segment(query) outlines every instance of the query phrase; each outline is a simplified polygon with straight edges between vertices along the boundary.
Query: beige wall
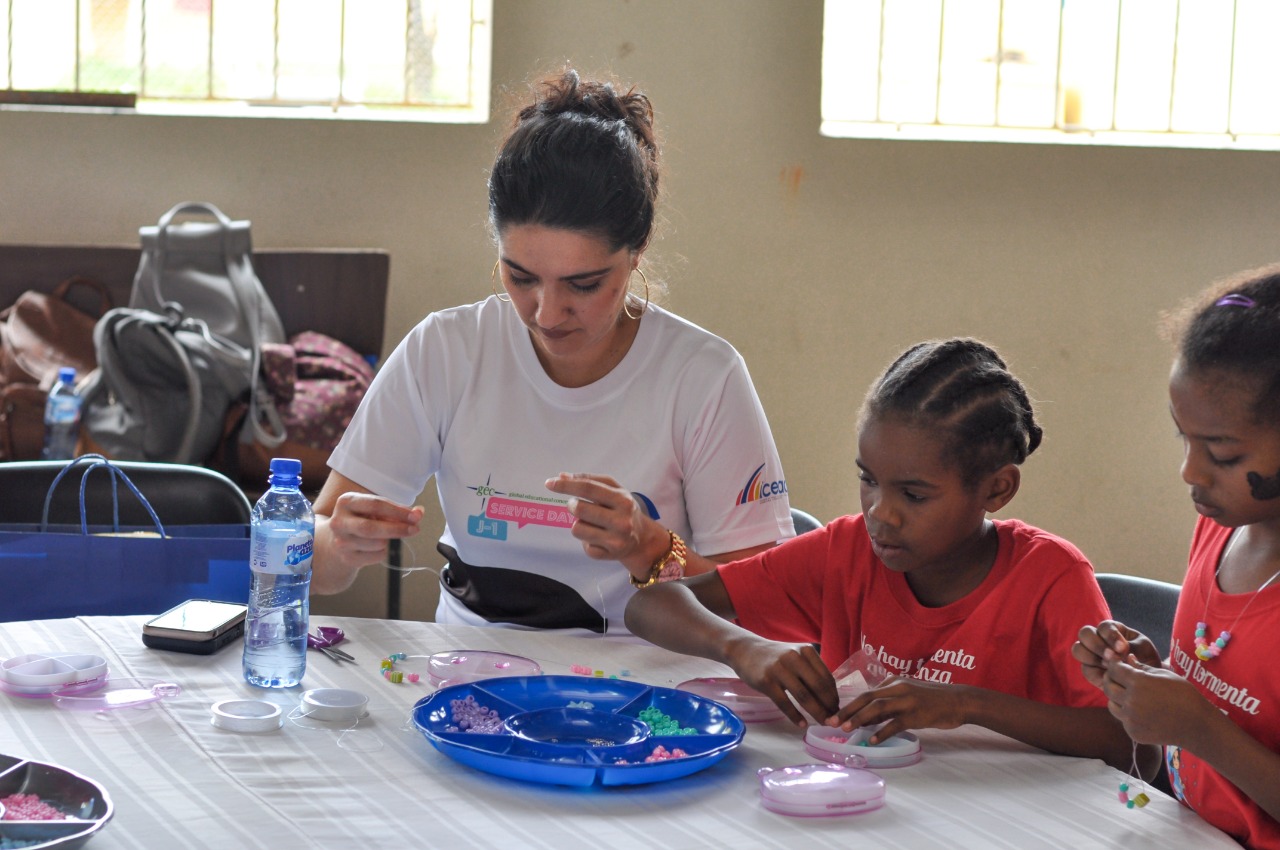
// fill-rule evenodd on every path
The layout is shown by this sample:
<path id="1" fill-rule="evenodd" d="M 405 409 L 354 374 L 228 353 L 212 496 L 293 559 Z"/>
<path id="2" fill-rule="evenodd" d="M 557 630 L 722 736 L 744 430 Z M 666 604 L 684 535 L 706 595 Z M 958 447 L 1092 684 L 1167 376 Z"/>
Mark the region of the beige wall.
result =
<path id="1" fill-rule="evenodd" d="M 900 349 L 921 338 L 970 333 L 997 344 L 1034 393 L 1048 438 L 1024 468 L 1023 491 L 1007 511 L 1075 540 L 1100 568 L 1179 581 L 1194 516 L 1176 471 L 1180 452 L 1166 409 L 1164 382 L 1170 355 L 1155 333 L 1157 314 L 1217 276 L 1277 258 L 1273 201 L 1280 186 L 1280 158 L 1271 153 L 838 140 L 818 136 L 821 0 L 542 0 L 494 0 L 494 88 L 520 84 L 531 71 L 571 59 L 584 71 L 607 69 L 640 83 L 653 97 L 667 146 L 665 234 L 653 253 L 670 284 L 672 308 L 732 341 L 746 357 L 774 428 L 794 503 L 825 520 L 857 509 L 852 423 L 865 386 Z M 208 200 L 251 222 L 263 247 L 371 246 L 393 254 L 388 346 L 428 311 L 485 296 L 493 254 L 484 229 L 484 180 L 503 117 L 484 127 L 76 115 L 0 112 L 0 242 L 136 243 L 136 230 L 180 199 Z M 369 574 L 352 594 L 320 604 L 318 609 L 377 613 L 383 576 Z M 406 614 L 431 615 L 432 576 L 417 572 L 406 580 Z M 417 564 L 437 563 L 431 541 L 415 543 Z"/>

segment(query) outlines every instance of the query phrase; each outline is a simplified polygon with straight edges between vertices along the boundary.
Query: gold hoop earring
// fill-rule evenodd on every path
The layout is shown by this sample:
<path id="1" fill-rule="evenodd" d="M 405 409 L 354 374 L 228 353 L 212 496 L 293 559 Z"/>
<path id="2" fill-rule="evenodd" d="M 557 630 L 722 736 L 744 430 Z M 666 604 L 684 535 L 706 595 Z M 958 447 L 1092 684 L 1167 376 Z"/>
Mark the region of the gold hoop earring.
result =
<path id="1" fill-rule="evenodd" d="M 644 303 L 638 315 L 633 315 L 627 308 L 627 301 L 630 297 L 630 292 L 624 299 L 623 310 L 627 317 L 633 320 L 637 320 L 641 318 L 646 311 L 649 304 L 650 297 L 649 286 L 644 272 L 637 267 L 632 271 L 639 273 L 642 279 L 644 285 L 645 293 Z"/>
<path id="2" fill-rule="evenodd" d="M 496 275 L 501 262 L 496 260 L 491 275 L 491 288 L 495 296 L 502 302 L 510 302 L 511 298 L 498 293 L 496 286 Z"/>

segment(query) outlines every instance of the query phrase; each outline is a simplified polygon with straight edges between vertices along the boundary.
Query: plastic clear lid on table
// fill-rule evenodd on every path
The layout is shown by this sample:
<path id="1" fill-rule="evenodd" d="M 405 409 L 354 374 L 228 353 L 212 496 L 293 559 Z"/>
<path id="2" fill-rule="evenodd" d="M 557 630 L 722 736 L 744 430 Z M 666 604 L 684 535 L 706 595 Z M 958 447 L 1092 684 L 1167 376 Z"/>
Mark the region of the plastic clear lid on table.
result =
<path id="1" fill-rule="evenodd" d="M 768 697 L 748 685 L 740 679 L 729 677 L 694 678 L 676 685 L 677 690 L 689 692 L 715 701 L 727 707 L 745 722 L 764 722 L 783 718 L 784 714 Z"/>
<path id="2" fill-rule="evenodd" d="M 780 814 L 808 817 L 846 815 L 870 811 L 880 808 L 885 801 L 885 781 L 870 770 L 831 764 L 802 764 L 775 769 L 767 767 L 759 770 L 761 800 L 765 807 Z"/>
<path id="3" fill-rule="evenodd" d="M 53 702 L 56 707 L 69 710 L 86 711 L 100 711 L 137 707 L 181 694 L 182 688 L 177 683 L 146 679 L 112 679 L 101 688 L 91 691 L 87 691 L 70 688 L 53 692 Z"/>
<path id="4" fill-rule="evenodd" d="M 433 684 L 441 687 L 478 681 L 495 677 L 539 675 L 543 672 L 539 664 L 531 659 L 515 655 L 492 651 L 451 650 L 431 655 L 428 660 L 428 674 Z"/>

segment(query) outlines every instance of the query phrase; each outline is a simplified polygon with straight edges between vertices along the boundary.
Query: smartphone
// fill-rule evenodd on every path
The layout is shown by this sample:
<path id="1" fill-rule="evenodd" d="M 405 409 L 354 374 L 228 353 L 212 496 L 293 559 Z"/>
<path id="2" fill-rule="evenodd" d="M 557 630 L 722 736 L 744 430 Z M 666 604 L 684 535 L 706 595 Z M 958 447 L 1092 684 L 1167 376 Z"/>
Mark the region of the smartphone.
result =
<path id="1" fill-rule="evenodd" d="M 144 623 L 142 638 L 144 645 L 152 648 L 199 654 L 210 654 L 243 635 L 247 605 L 200 599 L 189 600 Z"/>

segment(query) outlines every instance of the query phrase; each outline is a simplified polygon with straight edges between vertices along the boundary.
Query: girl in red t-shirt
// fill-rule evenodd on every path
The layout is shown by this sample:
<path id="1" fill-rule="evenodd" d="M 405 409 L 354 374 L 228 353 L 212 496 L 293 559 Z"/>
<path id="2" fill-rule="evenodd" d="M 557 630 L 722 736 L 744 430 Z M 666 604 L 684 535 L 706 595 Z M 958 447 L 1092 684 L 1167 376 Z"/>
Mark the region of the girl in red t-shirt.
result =
<path id="1" fill-rule="evenodd" d="M 1185 448 L 1181 473 L 1199 515 L 1175 620 L 1169 658 L 1162 661 L 1148 638 L 1121 623 L 1108 620 L 1082 630 L 1073 651 L 1087 677 L 1109 697 L 1109 707 L 1136 742 L 1165 745 L 1171 786 L 1179 798 L 1210 822 L 1251 848 L 1280 848 L 1280 677 L 1276 677 L 1275 651 L 1280 644 L 1280 265 L 1242 273 L 1211 288 L 1168 321 L 1178 351 L 1169 382 L 1170 409 Z"/>
<path id="2" fill-rule="evenodd" d="M 767 695 L 795 724 L 806 725 L 800 709 L 824 724 L 851 729 L 882 724 L 869 739 L 873 745 L 907 729 L 979 725 L 1053 752 L 1100 759 L 1127 770 L 1133 758 L 1131 741 L 1076 666 L 1062 663 L 1083 623 L 1108 610 L 1086 558 L 1067 541 L 1015 520 L 988 519 L 1011 501 L 1020 486 L 1020 465 L 1042 441 L 1027 393 L 994 350 L 975 339 L 953 339 L 917 344 L 898 358 L 872 387 L 865 401 L 858 428 L 861 515 L 845 517 L 758 554 L 681 581 L 657 582 L 636 592 L 625 611 L 631 631 L 664 647 L 725 662 L 748 684 Z M 861 652 L 893 676 L 842 705 L 831 670 Z M 1154 771 L 1159 753 L 1153 746 L 1142 753 L 1142 765 Z"/>

